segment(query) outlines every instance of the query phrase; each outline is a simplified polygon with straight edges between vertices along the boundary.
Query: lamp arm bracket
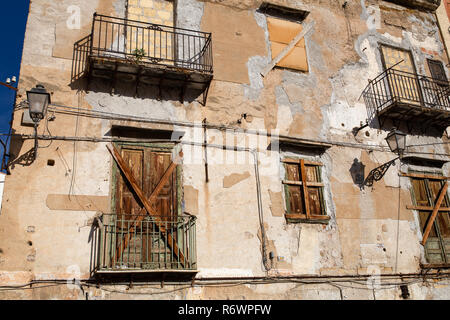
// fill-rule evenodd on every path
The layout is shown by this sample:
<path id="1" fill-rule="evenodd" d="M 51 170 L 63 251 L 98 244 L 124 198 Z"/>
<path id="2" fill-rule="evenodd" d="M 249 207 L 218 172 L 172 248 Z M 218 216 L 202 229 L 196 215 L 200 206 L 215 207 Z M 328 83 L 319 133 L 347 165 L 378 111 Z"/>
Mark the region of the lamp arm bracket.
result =
<path id="1" fill-rule="evenodd" d="M 396 158 L 387 162 L 376 168 L 370 171 L 370 172 L 363 182 L 363 185 L 371 187 L 373 185 L 374 181 L 378 181 L 381 180 L 389 168 L 393 165 L 394 165 L 396 160 L 400 159 L 400 156 Z"/>

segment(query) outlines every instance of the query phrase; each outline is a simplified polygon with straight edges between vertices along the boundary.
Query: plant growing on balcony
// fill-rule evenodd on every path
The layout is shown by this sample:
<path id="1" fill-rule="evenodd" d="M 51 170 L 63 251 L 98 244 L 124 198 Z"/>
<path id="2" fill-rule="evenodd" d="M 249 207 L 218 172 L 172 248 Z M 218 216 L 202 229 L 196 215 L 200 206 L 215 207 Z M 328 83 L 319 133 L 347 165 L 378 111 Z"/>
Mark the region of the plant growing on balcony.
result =
<path id="1" fill-rule="evenodd" d="M 135 63 L 138 64 L 140 63 L 145 56 L 146 54 L 145 50 L 142 48 L 140 49 L 134 49 L 132 52 L 133 58 Z"/>

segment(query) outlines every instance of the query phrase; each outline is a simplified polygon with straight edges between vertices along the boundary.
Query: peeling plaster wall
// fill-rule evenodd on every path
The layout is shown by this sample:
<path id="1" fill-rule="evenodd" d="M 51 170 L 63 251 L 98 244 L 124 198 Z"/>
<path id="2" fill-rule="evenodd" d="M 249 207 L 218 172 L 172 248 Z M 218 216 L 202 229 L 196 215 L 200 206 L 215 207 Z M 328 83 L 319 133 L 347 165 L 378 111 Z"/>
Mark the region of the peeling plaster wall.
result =
<path id="1" fill-rule="evenodd" d="M 312 155 L 302 151 L 269 150 L 270 138 L 237 131 L 208 130 L 208 143 L 247 147 L 252 140 L 258 149 L 263 221 L 259 221 L 254 158 L 249 152 L 208 148 L 209 183 L 205 183 L 204 151 L 202 147 L 183 144 L 182 182 L 184 187 L 183 208 L 197 217 L 198 277 L 244 277 L 300 275 L 367 275 L 378 269 L 383 274 L 420 272 L 419 262 L 425 263 L 417 213 L 406 209 L 411 202 L 409 179 L 398 176 L 399 171 L 408 171 L 408 165 L 398 163 L 372 188 L 360 189 L 349 172 L 355 160 L 365 164 L 365 173 L 393 158 L 384 141 L 386 132 L 374 126 L 367 127 L 354 136 L 351 129 L 360 127 L 367 117 L 366 105 L 359 98 L 369 79 L 376 77 L 383 69 L 378 45 L 382 43 L 412 50 L 418 73 L 429 74 L 426 57 L 448 62 L 433 14 L 405 8 L 385 1 L 350 1 L 344 10 L 341 0 L 272 1 L 311 12 L 307 20 L 316 21 L 313 30 L 306 37 L 309 73 L 275 68 L 264 78 L 259 74 L 270 61 L 271 54 L 265 15 L 256 11 L 262 1 L 210 1 L 176 0 L 175 22 L 177 26 L 213 33 L 215 77 L 211 85 L 206 106 L 202 106 L 197 99 L 180 102 L 177 90 L 163 89 L 163 100 L 158 100 L 150 89 L 141 89 L 137 98 L 130 94 L 132 88 L 122 85 L 111 95 L 106 81 L 93 81 L 89 92 L 78 91 L 69 86 L 73 43 L 88 34 L 93 12 L 123 17 L 127 1 L 77 1 L 82 9 L 81 30 L 71 30 L 64 27 L 67 7 L 75 1 L 34 0 L 32 4 L 26 32 L 19 87 L 18 103 L 26 97 L 25 92 L 39 82 L 52 92 L 52 103 L 93 111 L 134 116 L 142 119 L 201 123 L 205 117 L 209 123 L 336 143 L 321 155 Z M 50 196 L 83 196 L 111 197 L 111 171 L 113 161 L 106 148 L 106 143 L 56 141 L 41 141 L 37 159 L 32 163 L 14 162 L 6 179 L 0 218 L 0 279 L 6 283 L 24 283 L 32 279 L 45 279 L 88 278 L 91 270 L 92 219 L 103 207 L 72 204 L 47 205 Z M 325 284 L 303 286 L 292 284 L 244 285 L 233 288 L 194 287 L 156 297 L 173 299 L 215 298 L 220 299 L 400 299 L 399 289 L 377 290 L 338 289 Z M 328 224 L 288 224 L 284 218 L 285 196 L 281 181 L 285 175 L 280 159 L 286 155 L 322 162 L 326 210 L 331 219 Z M 55 121 L 41 122 L 38 133 L 58 136 L 109 137 L 112 124 L 171 130 L 184 132 L 183 142 L 203 142 L 203 129 L 173 124 L 150 123 L 135 121 L 99 119 L 55 112 Z M 424 145 L 410 149 L 417 154 L 428 152 L 427 157 L 448 160 L 447 137 L 424 136 L 417 133 L 408 136 L 408 145 Z M 78 290 L 61 288 L 0 295 L 0 298 L 83 298 Z M 161 289 L 147 288 L 130 290 L 128 295 L 113 293 L 106 288 L 89 290 L 90 298 L 109 299 L 130 297 L 149 298 Z M 413 299 L 441 299 L 449 296 L 449 288 L 414 284 L 409 287 Z M 266 274 L 261 257 L 261 222 L 265 228 L 267 251 L 275 253 L 270 272 Z M 15 138 L 11 150 L 17 159 L 33 147 L 33 140 L 21 141 Z M 13 128 L 16 133 L 33 134 L 32 128 L 21 125 L 22 108 L 14 112 Z M 229 19 L 237 23 L 216 23 Z M 55 160 L 54 167 L 47 164 L 49 159 Z M 448 175 L 448 164 L 441 172 Z"/>

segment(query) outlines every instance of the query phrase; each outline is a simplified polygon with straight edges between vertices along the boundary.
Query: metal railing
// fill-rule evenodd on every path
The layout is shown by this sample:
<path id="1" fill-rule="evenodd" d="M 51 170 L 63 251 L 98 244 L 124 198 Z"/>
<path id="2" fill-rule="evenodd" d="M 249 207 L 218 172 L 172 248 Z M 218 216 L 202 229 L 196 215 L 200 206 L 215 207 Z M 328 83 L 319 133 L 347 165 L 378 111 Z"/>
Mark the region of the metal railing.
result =
<path id="1" fill-rule="evenodd" d="M 367 107 L 368 115 L 369 119 L 371 119 L 386 108 L 396 103 L 401 103 L 424 108 L 436 109 L 444 111 L 450 111 L 450 102 L 449 98 L 450 92 L 450 83 L 447 81 L 442 81 L 431 78 L 394 69 L 387 69 L 368 84 L 363 93 L 364 100 Z"/>
<path id="2" fill-rule="evenodd" d="M 101 218 L 97 233 L 97 245 L 95 249 L 96 263 L 96 271 L 122 271 L 145 270 L 196 270 L 196 216 L 149 216 L 105 214 Z"/>
<path id="3" fill-rule="evenodd" d="M 142 22 L 138 21 L 94 14 L 91 34 L 74 44 L 74 62 L 71 79 L 76 80 L 83 72 L 88 57 L 111 58 L 123 59 L 131 63 L 146 64 L 154 64 L 212 73 L 213 69 L 213 63 L 211 33 Z"/>

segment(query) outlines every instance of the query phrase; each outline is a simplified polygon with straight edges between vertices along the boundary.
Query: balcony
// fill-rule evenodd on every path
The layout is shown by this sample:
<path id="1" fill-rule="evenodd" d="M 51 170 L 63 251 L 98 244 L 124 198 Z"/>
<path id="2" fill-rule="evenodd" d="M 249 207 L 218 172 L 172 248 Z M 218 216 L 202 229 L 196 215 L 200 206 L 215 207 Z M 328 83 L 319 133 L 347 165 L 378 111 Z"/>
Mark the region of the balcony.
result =
<path id="1" fill-rule="evenodd" d="M 397 127 L 403 122 L 407 125 L 410 131 L 414 128 L 418 128 L 425 129 L 431 126 L 441 131 L 445 130 L 450 124 L 450 87 L 449 82 L 409 73 L 393 69 L 388 69 L 371 81 L 362 94 L 364 98 L 368 113 L 369 121 L 377 117 L 381 128 L 387 119 L 391 119 Z"/>
<path id="2" fill-rule="evenodd" d="M 205 99 L 213 74 L 213 63 L 211 34 L 203 32 L 160 25 L 94 14 L 91 34 L 75 43 L 74 47 L 72 71 L 72 84 L 76 83 L 85 78 L 88 82 L 87 86 L 89 90 L 91 81 L 96 78 L 106 79 L 109 83 L 109 88 L 113 94 L 118 84 L 132 83 L 134 88 L 133 96 L 138 96 L 138 88 L 145 86 L 154 86 L 160 89 L 158 95 L 161 99 L 161 88 L 180 88 L 180 100 L 184 100 L 186 91 L 191 90 L 204 94 Z"/>
<path id="3" fill-rule="evenodd" d="M 97 278 L 125 277 L 132 277 L 132 279 L 158 280 L 165 279 L 188 280 L 193 278 L 197 272 L 196 253 L 196 217 L 191 215 L 181 216 L 150 216 L 105 214 L 101 217 L 101 221 L 96 231 L 96 243 L 93 247 L 92 254 L 94 273 Z"/>

